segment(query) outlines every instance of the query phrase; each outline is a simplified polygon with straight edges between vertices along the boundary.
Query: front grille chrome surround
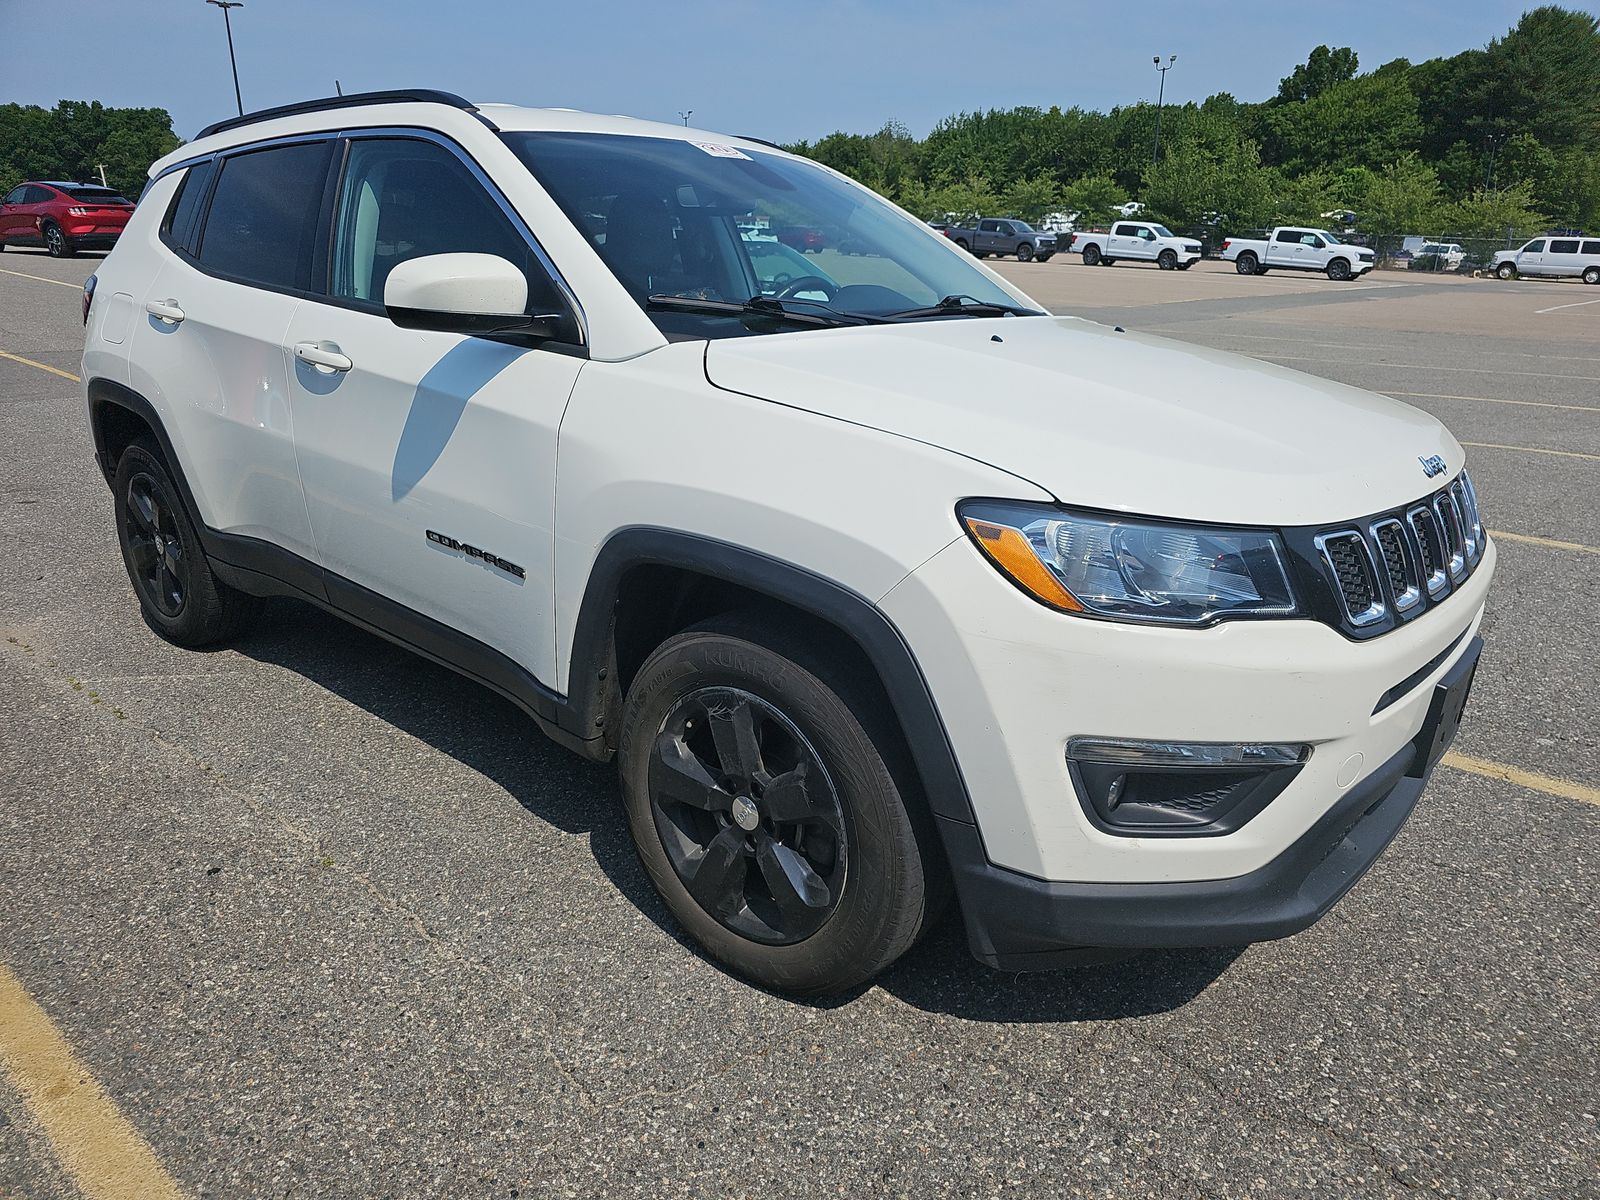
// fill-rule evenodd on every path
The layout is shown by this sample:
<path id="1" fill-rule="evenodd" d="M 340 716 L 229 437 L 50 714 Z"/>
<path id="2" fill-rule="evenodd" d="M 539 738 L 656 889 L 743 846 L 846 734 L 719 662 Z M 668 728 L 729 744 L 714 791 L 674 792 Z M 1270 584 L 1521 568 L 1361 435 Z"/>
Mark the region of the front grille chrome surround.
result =
<path id="1" fill-rule="evenodd" d="M 1396 611 L 1400 613 L 1408 612 L 1422 601 L 1421 568 L 1405 535 L 1404 528 L 1398 518 L 1390 517 L 1373 523 L 1370 529 L 1372 539 L 1387 574 Z"/>
<path id="2" fill-rule="evenodd" d="M 1419 505 L 1408 511 L 1407 519 L 1420 551 L 1422 559 L 1420 572 L 1429 596 L 1437 599 L 1447 591 L 1449 584 L 1448 574 L 1445 568 L 1446 559 L 1445 544 L 1439 528 L 1438 518 L 1431 508 L 1425 505 Z"/>
<path id="3" fill-rule="evenodd" d="M 1458 506 L 1449 489 L 1434 496 L 1433 508 L 1439 519 L 1448 553 L 1448 569 L 1452 582 L 1458 582 L 1465 578 L 1467 573 L 1466 539 Z"/>
<path id="4" fill-rule="evenodd" d="M 1383 619 L 1388 610 L 1379 576 L 1379 568 L 1366 537 L 1359 530 L 1341 530 L 1319 535 L 1315 539 L 1315 546 L 1333 577 L 1336 591 L 1348 622 L 1358 628 L 1370 625 Z"/>

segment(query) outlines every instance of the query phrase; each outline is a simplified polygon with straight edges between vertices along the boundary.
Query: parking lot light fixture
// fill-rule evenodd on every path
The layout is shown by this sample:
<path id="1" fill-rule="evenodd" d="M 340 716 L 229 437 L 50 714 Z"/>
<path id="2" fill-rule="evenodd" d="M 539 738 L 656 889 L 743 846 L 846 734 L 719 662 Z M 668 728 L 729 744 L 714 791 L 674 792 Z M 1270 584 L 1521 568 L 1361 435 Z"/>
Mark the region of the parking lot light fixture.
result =
<path id="1" fill-rule="evenodd" d="M 1168 57 L 1167 62 L 1163 66 L 1161 55 L 1154 55 L 1153 62 L 1160 75 L 1160 84 L 1158 90 L 1158 108 L 1155 127 L 1153 154 L 1153 163 L 1159 159 L 1159 144 L 1162 110 L 1164 102 L 1164 87 L 1165 75 L 1175 63 L 1177 55 L 1173 54 Z"/>
<path id="2" fill-rule="evenodd" d="M 243 0 L 207 0 L 207 3 L 220 8 L 224 14 L 232 73 L 236 96 L 236 103 L 239 115 L 243 116 L 242 98 L 239 85 L 234 47 L 231 35 L 231 20 L 229 16 L 229 9 L 243 6 Z"/>

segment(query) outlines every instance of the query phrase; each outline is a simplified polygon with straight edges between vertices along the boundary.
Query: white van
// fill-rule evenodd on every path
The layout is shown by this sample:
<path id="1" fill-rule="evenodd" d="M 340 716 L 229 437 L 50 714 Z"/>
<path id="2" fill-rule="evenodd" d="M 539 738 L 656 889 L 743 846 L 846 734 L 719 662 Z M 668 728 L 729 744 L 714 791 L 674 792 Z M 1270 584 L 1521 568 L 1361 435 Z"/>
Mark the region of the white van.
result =
<path id="1" fill-rule="evenodd" d="M 1551 277 L 1581 277 L 1586 284 L 1600 284 L 1600 239 L 1579 237 L 1550 237 L 1533 239 L 1518 250 L 1496 252 L 1493 261 L 1495 274 L 1501 279 L 1508 280 L 1524 276 Z"/>

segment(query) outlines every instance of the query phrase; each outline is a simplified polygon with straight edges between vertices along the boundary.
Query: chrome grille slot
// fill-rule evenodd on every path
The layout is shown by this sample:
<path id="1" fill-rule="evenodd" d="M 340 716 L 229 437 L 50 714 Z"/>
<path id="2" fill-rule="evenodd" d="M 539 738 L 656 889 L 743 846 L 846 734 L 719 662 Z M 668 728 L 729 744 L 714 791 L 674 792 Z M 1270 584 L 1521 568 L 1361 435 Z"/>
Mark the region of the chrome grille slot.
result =
<path id="1" fill-rule="evenodd" d="M 1466 576 L 1466 559 L 1465 540 L 1460 515 L 1455 501 L 1449 491 L 1443 491 L 1434 498 L 1433 507 L 1438 517 L 1448 557 L 1448 570 L 1453 581 L 1459 581 Z"/>
<path id="2" fill-rule="evenodd" d="M 1372 527 L 1372 535 L 1387 577 L 1397 612 L 1407 612 L 1421 601 L 1420 573 L 1407 544 L 1403 529 L 1398 519 L 1389 518 L 1376 522 Z"/>
<path id="3" fill-rule="evenodd" d="M 1446 555 L 1437 517 L 1430 507 L 1419 506 L 1409 511 L 1407 518 L 1421 551 L 1422 561 L 1421 570 L 1424 583 L 1430 596 L 1439 597 L 1448 587 L 1448 577 L 1444 566 Z"/>
<path id="4" fill-rule="evenodd" d="M 1320 535 L 1316 540 L 1317 548 L 1333 574 L 1337 589 L 1348 620 L 1357 627 L 1368 625 L 1383 618 L 1387 610 L 1379 584 L 1376 566 L 1365 538 L 1356 530 Z"/>

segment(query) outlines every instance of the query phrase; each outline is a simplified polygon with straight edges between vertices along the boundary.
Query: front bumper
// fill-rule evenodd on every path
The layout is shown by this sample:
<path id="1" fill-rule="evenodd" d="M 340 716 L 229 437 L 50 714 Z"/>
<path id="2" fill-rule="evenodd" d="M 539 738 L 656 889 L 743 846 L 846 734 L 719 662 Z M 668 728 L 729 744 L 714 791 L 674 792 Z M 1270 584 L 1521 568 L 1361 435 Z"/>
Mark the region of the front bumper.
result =
<path id="1" fill-rule="evenodd" d="M 1084 961 L 1085 950 L 1235 945 L 1284 937 L 1302 931 L 1328 912 L 1379 857 L 1414 808 L 1438 755 L 1453 734 L 1483 643 L 1476 638 L 1434 689 L 1427 720 L 1411 742 L 1337 800 L 1302 835 L 1272 860 L 1245 875 L 1216 880 L 1158 883 L 1067 883 L 1043 881 L 990 864 L 975 827 L 941 818 L 939 824 L 955 881 L 972 953 L 981 961 L 1000 970 L 1038 970 Z"/>

